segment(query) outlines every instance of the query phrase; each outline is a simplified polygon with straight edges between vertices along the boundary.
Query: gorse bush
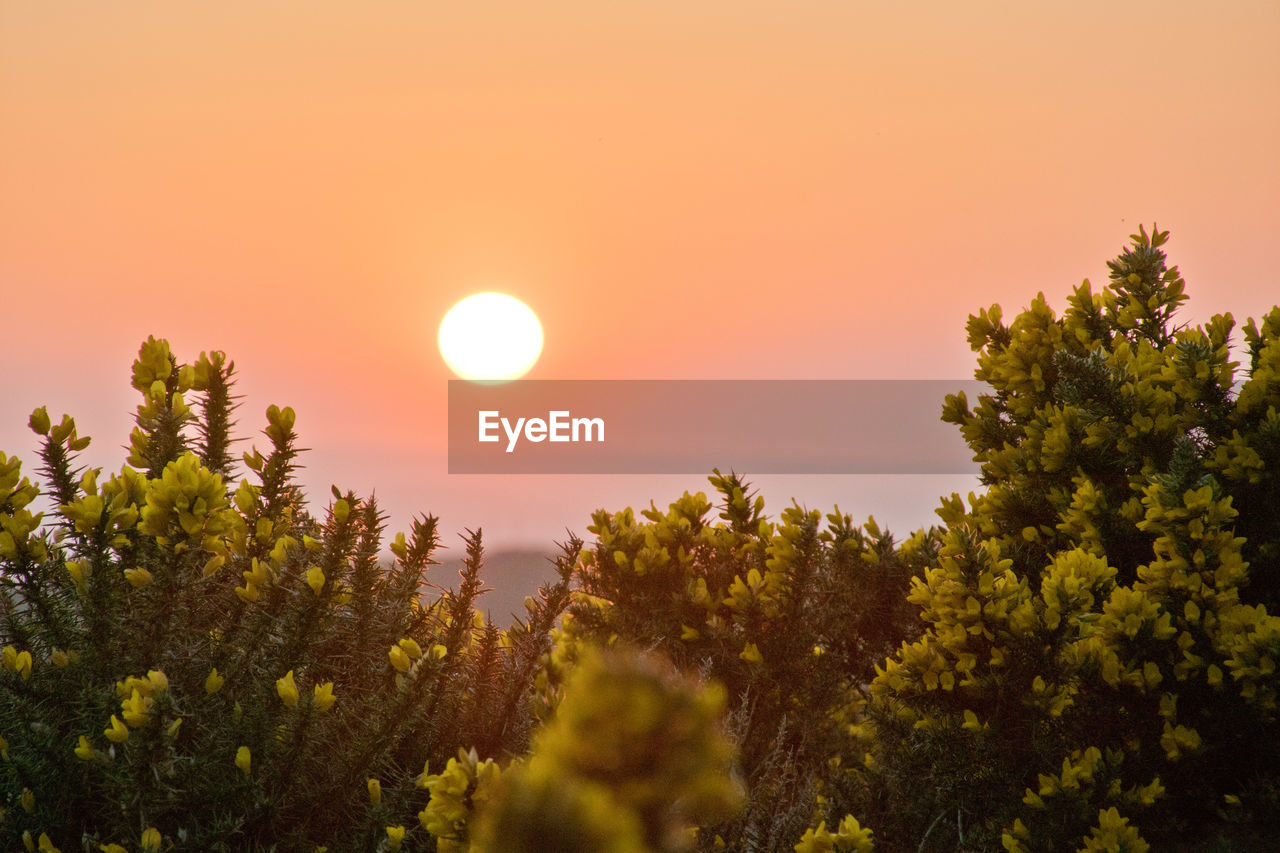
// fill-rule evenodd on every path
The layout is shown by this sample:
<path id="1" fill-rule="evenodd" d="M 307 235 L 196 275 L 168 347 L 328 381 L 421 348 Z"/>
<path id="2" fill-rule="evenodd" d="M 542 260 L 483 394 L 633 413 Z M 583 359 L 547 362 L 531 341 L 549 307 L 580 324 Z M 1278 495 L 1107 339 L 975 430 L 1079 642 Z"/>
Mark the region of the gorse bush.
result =
<path id="1" fill-rule="evenodd" d="M 268 848 L 286 850 L 430 847 L 430 768 L 444 769 L 462 744 L 492 757 L 524 752 L 536 720 L 533 686 L 554 620 L 568 598 L 565 579 L 531 602 L 528 619 L 501 633 L 474 610 L 482 558 L 480 535 L 470 535 L 461 587 L 425 604 L 420 593 L 437 544 L 436 519 L 427 516 L 390 542 L 394 564 L 379 566 L 384 521 L 374 500 L 335 490 L 324 512 L 314 516 L 291 478 L 296 466 L 294 412 L 273 406 L 267 411 L 266 447 L 242 454 L 249 476 L 235 485 L 230 447 L 232 365 L 219 353 L 203 354 L 193 365 L 177 364 L 164 340 L 143 344 L 131 378 L 141 396 L 128 464 L 113 476 L 77 468 L 75 455 L 87 445 L 68 416 L 55 426 L 42 408 L 29 421 L 43 441 L 40 474 L 56 508 L 47 521 L 30 510 L 39 488 L 21 475 L 18 461 L 0 456 L 0 637 L 4 643 L 4 671 L 0 675 L 0 792 L 5 849 L 33 843 L 70 850 L 97 845 L 195 850 Z M 569 544 L 565 577 L 577 546 Z"/>
<path id="2" fill-rule="evenodd" d="M 29 423 L 42 440 L 36 482 L 0 453 L 0 844 L 33 850 L 632 851 L 1031 851 L 1275 850 L 1280 822 L 1280 739 L 1276 739 L 1280 615 L 1280 308 L 1244 325 L 1240 365 L 1233 361 L 1231 315 L 1194 327 L 1176 322 L 1186 285 L 1164 255 L 1167 233 L 1142 229 L 1111 266 L 1108 286 L 1075 288 L 1059 316 L 1041 295 L 1007 325 L 997 305 L 969 319 L 968 332 L 988 394 L 947 398 L 941 415 L 960 429 L 981 468 L 981 492 L 942 500 L 941 525 L 897 540 L 875 523 L 792 505 L 772 519 L 743 476 L 714 472 L 711 498 L 687 493 L 667 507 L 595 513 L 588 543 L 570 538 L 557 561 L 558 580 L 527 601 L 527 617 L 502 631 L 477 615 L 484 547 L 470 531 L 458 592 L 423 592 L 439 539 L 432 516 L 387 541 L 376 501 L 336 489 L 318 507 L 298 488 L 293 410 L 269 407 L 262 447 L 233 454 L 233 365 L 219 352 L 180 365 L 163 340 L 143 343 L 131 379 L 141 398 L 126 465 L 110 476 L 76 462 L 89 440 L 38 408 Z"/>
<path id="3" fill-rule="evenodd" d="M 1084 282 L 1059 318 L 1040 296 L 1007 326 L 997 305 L 969 320 L 969 340 L 979 357 L 976 376 L 994 389 L 971 408 L 962 395 L 948 398 L 943 418 L 959 426 L 980 464 L 985 490 L 964 503 L 955 495 L 939 510 L 948 527 L 937 561 L 913 586 L 909 599 L 920 608 L 926 631 L 879 667 L 873 685 L 873 764 L 884 798 L 869 819 L 887 841 L 919 849 L 1004 848 L 1010 851 L 1175 849 L 1221 842 L 1229 850 L 1256 843 L 1273 850 L 1280 817 L 1280 741 L 1276 740 L 1276 661 L 1280 659 L 1280 618 L 1276 614 L 1280 539 L 1280 308 L 1243 329 L 1249 368 L 1242 378 L 1230 352 L 1231 315 L 1217 315 L 1201 328 L 1174 324 L 1175 311 L 1186 299 L 1183 279 L 1165 260 L 1166 232 L 1140 232 L 1110 268 L 1110 284 L 1097 294 Z"/>
<path id="4" fill-rule="evenodd" d="M 686 494 L 665 512 L 650 507 L 639 521 L 631 510 L 597 513 L 590 528 L 597 541 L 581 553 L 575 574 L 576 584 L 558 651 L 576 642 L 603 643 L 616 639 L 655 647 L 679 665 L 724 684 L 747 793 L 744 808 L 731 820 L 704 827 L 704 841 L 718 838 L 736 849 L 789 849 L 818 815 L 837 823 L 844 815 L 826 814 L 819 804 L 842 761 L 860 752 L 849 725 L 859 715 L 876 662 L 918 631 L 906 595 L 910 580 L 932 557 L 935 534 L 920 533 L 900 549 L 873 521 L 860 528 L 837 509 L 824 520 L 819 512 L 791 506 L 774 522 L 764 518 L 764 500 L 753 495 L 741 476 L 716 474 L 710 478 L 722 500 L 715 520 L 707 496 Z"/>

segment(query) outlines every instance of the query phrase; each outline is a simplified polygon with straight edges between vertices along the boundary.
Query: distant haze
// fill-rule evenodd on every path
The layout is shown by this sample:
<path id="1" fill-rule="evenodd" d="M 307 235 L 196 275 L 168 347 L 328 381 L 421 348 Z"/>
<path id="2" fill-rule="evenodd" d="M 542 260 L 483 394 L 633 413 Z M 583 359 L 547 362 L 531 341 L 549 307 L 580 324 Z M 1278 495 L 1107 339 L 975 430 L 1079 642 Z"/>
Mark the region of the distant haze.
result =
<path id="1" fill-rule="evenodd" d="M 490 621 L 502 627 L 509 626 L 515 617 L 528 618 L 524 602 L 526 597 L 538 595 L 539 587 L 556 582 L 558 577 L 549 551 L 531 550 L 498 550 L 486 554 L 480 577 L 488 591 L 479 597 L 475 606 L 479 612 L 486 613 Z M 459 572 L 463 569 L 462 558 L 447 555 L 442 564 L 434 567 L 428 572 L 427 581 L 439 587 L 456 590 L 460 580 Z"/>

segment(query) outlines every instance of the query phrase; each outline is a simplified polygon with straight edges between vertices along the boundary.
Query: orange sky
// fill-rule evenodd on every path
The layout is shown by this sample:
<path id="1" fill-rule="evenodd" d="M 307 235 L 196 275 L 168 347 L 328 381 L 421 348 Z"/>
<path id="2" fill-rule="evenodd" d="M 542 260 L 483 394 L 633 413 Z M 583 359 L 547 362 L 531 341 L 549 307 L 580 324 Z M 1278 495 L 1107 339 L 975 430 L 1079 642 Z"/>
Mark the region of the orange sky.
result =
<path id="1" fill-rule="evenodd" d="M 1171 255 L 1189 280 L 1191 320 L 1229 309 L 1240 319 L 1280 302 L 1272 260 L 1280 224 L 1280 3 L 1024 3 L 750 2 L 327 2 L 113 3 L 0 0 L 0 292 L 3 296 L 0 448 L 34 459 L 25 415 L 37 404 L 72 413 L 97 442 L 89 460 L 118 469 L 134 403 L 127 368 L 146 334 L 168 336 L 180 357 L 226 349 L 242 368 L 243 427 L 258 430 L 267 403 L 293 404 L 308 453 L 306 483 L 377 491 L 398 530 L 418 511 L 442 513 L 446 531 L 483 524 L 494 543 L 544 543 L 586 523 L 589 511 L 705 487 L 699 478 L 448 477 L 444 454 L 446 370 L 434 348 L 435 324 L 454 301 L 478 289 L 508 290 L 542 315 L 547 346 L 530 378 L 933 378 L 969 376 L 973 361 L 962 334 L 966 314 L 996 301 L 1013 311 L 1043 289 L 1056 307 L 1082 277 L 1105 281 L 1105 265 L 1140 221 L 1172 229 Z M 763 480 L 775 510 L 789 498 L 878 515 L 896 527 L 927 522 L 937 493 L 968 486 L 964 478 L 837 478 Z"/>

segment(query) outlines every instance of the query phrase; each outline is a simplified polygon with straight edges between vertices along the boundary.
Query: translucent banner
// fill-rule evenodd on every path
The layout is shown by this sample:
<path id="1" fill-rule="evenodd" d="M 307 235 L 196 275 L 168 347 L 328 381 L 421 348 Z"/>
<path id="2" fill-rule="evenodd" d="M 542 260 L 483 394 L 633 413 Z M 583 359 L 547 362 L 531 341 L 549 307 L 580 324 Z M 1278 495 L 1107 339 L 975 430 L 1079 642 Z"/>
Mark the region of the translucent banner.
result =
<path id="1" fill-rule="evenodd" d="M 978 469 L 956 426 L 941 422 L 940 414 L 946 394 L 964 391 L 972 405 L 989 387 L 974 380 L 527 380 L 494 385 L 450 380 L 448 398 L 448 453 L 450 474 L 704 474 L 715 468 L 754 474 L 974 474 Z"/>

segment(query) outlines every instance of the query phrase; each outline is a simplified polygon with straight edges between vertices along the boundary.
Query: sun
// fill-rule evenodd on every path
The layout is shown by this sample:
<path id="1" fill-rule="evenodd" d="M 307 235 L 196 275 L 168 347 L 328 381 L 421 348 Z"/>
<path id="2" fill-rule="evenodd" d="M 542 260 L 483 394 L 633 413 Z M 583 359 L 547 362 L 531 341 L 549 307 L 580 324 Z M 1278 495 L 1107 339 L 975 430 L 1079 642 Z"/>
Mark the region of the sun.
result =
<path id="1" fill-rule="evenodd" d="M 471 295 L 458 302 L 447 312 L 440 324 L 437 341 L 442 357 L 450 369 L 460 378 L 475 381 L 506 381 L 518 379 L 531 369 L 540 356 L 543 344 L 543 331 L 537 315 L 524 303 L 512 296 L 496 292 L 484 292 Z"/>

